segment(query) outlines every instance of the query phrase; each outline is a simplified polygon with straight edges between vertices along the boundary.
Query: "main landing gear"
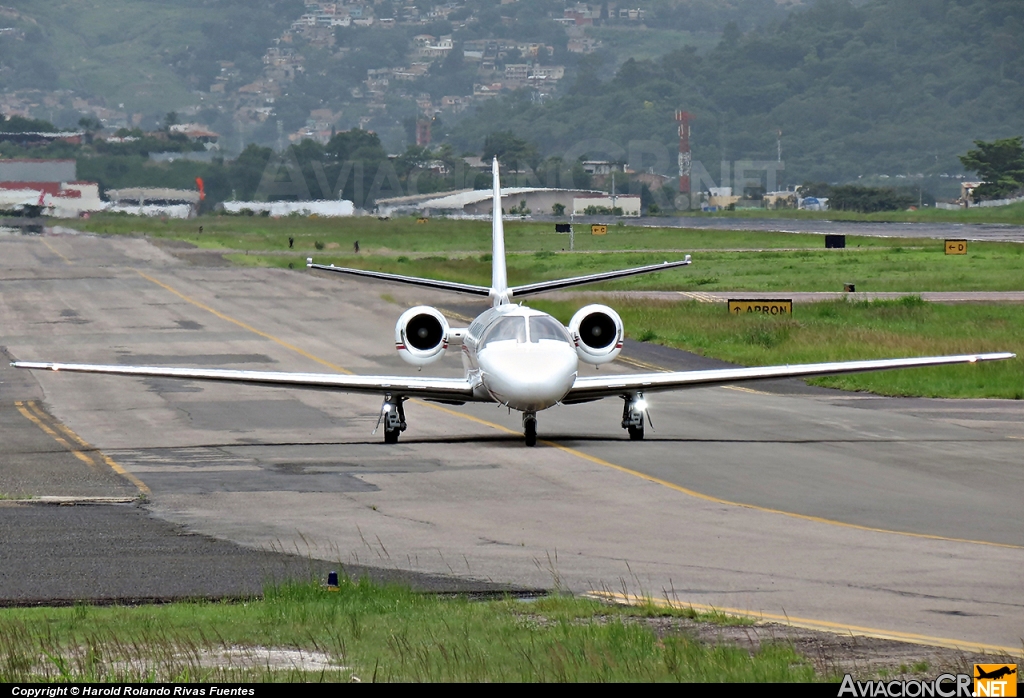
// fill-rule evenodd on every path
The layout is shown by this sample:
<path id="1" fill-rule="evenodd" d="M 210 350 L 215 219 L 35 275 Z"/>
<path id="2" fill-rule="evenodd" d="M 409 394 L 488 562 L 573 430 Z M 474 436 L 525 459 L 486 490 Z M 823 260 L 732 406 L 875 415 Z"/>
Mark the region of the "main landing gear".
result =
<path id="1" fill-rule="evenodd" d="M 535 446 L 537 442 L 537 420 L 535 412 L 523 412 L 523 423 L 526 446 L 531 447 Z"/>
<path id="2" fill-rule="evenodd" d="M 644 419 L 644 413 L 646 410 L 646 403 L 641 393 L 629 396 L 624 396 L 624 406 L 621 426 L 628 431 L 631 440 L 642 440 L 645 434 Z"/>
<path id="3" fill-rule="evenodd" d="M 407 427 L 403 404 L 406 398 L 401 397 L 393 398 L 390 394 L 385 396 L 381 409 L 381 413 L 374 434 L 383 422 L 384 428 L 384 444 L 394 444 L 398 442 L 399 436 Z"/>

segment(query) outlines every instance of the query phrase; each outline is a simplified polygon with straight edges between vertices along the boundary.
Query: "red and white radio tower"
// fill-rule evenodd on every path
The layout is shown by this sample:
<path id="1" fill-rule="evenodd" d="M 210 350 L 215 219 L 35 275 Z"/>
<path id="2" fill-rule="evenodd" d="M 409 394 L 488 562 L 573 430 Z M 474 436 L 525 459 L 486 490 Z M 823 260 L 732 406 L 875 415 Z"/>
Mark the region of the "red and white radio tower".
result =
<path id="1" fill-rule="evenodd" d="M 690 194 L 690 181 L 692 158 L 689 141 L 690 131 L 690 122 L 691 114 L 677 109 L 675 113 L 675 119 L 678 123 L 679 139 L 679 152 L 678 156 L 679 174 L 679 190 L 681 194 Z"/>

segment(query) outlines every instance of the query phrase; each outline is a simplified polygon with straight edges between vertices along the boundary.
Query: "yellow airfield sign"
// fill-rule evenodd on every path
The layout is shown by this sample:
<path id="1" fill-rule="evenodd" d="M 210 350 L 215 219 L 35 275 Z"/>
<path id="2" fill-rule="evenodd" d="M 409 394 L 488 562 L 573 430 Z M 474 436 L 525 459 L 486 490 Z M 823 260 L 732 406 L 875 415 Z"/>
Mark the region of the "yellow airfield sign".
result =
<path id="1" fill-rule="evenodd" d="M 607 225 L 592 224 L 591 227 L 591 231 L 592 235 L 607 235 Z"/>
<path id="2" fill-rule="evenodd" d="M 793 311 L 793 304 L 791 299 L 758 299 L 754 300 L 738 299 L 731 299 L 727 302 L 730 315 L 738 315 L 753 314 L 775 316 L 791 316 Z"/>
<path id="3" fill-rule="evenodd" d="M 967 254 L 967 240 L 945 240 L 945 255 L 963 255 Z"/>

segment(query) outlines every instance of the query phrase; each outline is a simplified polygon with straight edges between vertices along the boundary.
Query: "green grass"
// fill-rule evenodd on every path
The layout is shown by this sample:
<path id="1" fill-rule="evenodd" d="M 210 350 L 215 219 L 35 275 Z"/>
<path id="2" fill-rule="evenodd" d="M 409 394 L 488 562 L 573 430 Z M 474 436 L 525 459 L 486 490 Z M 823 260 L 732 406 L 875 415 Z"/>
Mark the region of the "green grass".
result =
<path id="1" fill-rule="evenodd" d="M 754 210 L 726 211 L 711 213 L 693 212 L 686 215 L 744 219 L 763 218 L 879 222 L 922 222 L 939 223 L 943 222 L 958 223 L 1024 225 L 1024 202 L 1007 206 L 948 210 L 929 208 L 924 208 L 913 211 L 892 211 L 868 214 L 840 211 L 825 211 L 821 212 L 801 210 L 785 209 L 772 211 L 764 210 Z"/>
<path id="2" fill-rule="evenodd" d="M 968 256 L 945 256 L 941 240 L 848 236 L 846 250 L 824 250 L 821 235 L 739 231 L 719 231 L 612 226 L 606 236 L 576 235 L 576 253 L 561 253 L 568 245 L 567 235 L 554 233 L 552 224 L 516 223 L 506 226 L 510 281 L 515 284 L 659 262 L 693 252 L 693 266 L 660 274 L 636 277 L 593 288 L 614 290 L 717 291 L 841 291 L 845 283 L 854 283 L 858 291 L 1003 291 L 1024 289 L 1024 244 L 970 242 Z M 158 238 L 182 239 L 207 249 L 240 251 L 230 258 L 240 264 L 302 268 L 306 255 L 327 263 L 486 285 L 490 278 L 490 232 L 488 222 L 435 219 L 423 226 L 408 218 L 385 221 L 368 218 L 326 220 L 298 218 L 276 219 L 257 217 L 207 217 L 194 221 L 166 221 L 109 216 L 82 222 L 84 229 L 109 234 L 143 234 Z M 360 255 L 351 253 L 355 241 L 360 242 Z M 288 237 L 294 238 L 294 248 L 288 249 Z"/>
<path id="3" fill-rule="evenodd" d="M 295 217 L 281 218 L 234 216 L 206 216 L 188 221 L 149 219 L 132 216 L 107 214 L 76 222 L 76 228 L 102 234 L 133 234 L 186 240 L 205 248 L 275 252 L 288 251 L 288 237 L 294 238 L 294 254 L 317 253 L 315 242 L 322 242 L 326 251 L 349 252 L 358 240 L 363 255 L 422 255 L 436 253 L 488 253 L 492 250 L 490 222 L 433 218 L 426 224 L 417 224 L 414 218 L 404 217 L 383 221 L 370 217 L 327 219 Z M 607 236 L 589 235 L 589 224 L 576 224 L 575 249 L 580 252 L 601 252 L 631 250 L 671 250 L 685 252 L 710 249 L 820 249 L 824 244 L 822 236 L 784 233 L 639 227 L 626 225 L 609 227 Z M 553 233 L 554 223 L 508 222 L 505 226 L 507 250 L 511 252 L 560 252 L 569 248 L 569 235 Z M 887 248 L 904 246 L 911 241 L 887 238 L 850 236 L 848 246 Z"/>
<path id="4" fill-rule="evenodd" d="M 914 296 L 894 301 L 855 302 L 841 301 L 797 305 L 791 318 L 766 318 L 752 315 L 730 316 L 724 305 L 689 302 L 616 301 L 613 305 L 620 314 L 631 338 L 654 342 L 743 365 L 766 365 L 1006 351 L 1018 353 L 1016 359 L 982 364 L 908 369 L 816 379 L 813 384 L 897 396 L 1024 399 L 1024 305 L 947 305 L 927 303 Z M 537 300 L 529 303 L 567 322 L 580 304 Z"/>
<path id="5" fill-rule="evenodd" d="M 590 286 L 587 290 L 727 291 L 840 292 L 846 283 L 853 283 L 860 292 L 987 291 L 1015 291 L 1024 289 L 1024 246 L 1011 243 L 971 243 L 969 256 L 945 256 L 940 242 L 916 247 L 870 247 L 841 250 L 769 250 L 746 252 L 694 252 L 692 266 Z M 341 253 L 339 248 L 308 253 L 319 263 L 488 285 L 491 274 L 489 254 L 382 255 Z M 512 285 L 656 263 L 681 257 L 681 253 L 644 252 L 556 253 L 543 252 L 528 254 L 510 252 L 507 256 L 508 277 Z M 227 256 L 238 264 L 302 268 L 305 256 L 254 251 Z"/>
<path id="6" fill-rule="evenodd" d="M 727 291 L 840 291 L 845 283 L 854 283 L 858 291 L 1011 291 L 1024 289 L 1024 244 L 970 242 L 967 256 L 945 256 L 941 240 L 848 236 L 846 250 L 824 250 L 822 236 L 748 231 L 718 231 L 612 226 L 606 236 L 577 235 L 577 253 L 562 253 L 568 237 L 553 233 L 551 224 L 511 223 L 507 226 L 508 274 L 511 285 L 659 262 L 692 250 L 693 266 L 589 287 L 594 290 Z M 631 336 L 742 364 L 755 365 L 999 351 L 1024 352 L 1024 305 L 937 305 L 913 301 L 798 305 L 792 319 L 730 318 L 720 305 L 614 300 Z M 108 215 L 85 222 L 91 231 L 183 239 L 208 249 L 243 250 L 226 256 L 237 264 L 302 269 L 307 255 L 319 262 L 484 285 L 490 283 L 490 232 L 488 222 L 433 220 L 422 226 L 410 218 L 381 221 L 371 218 L 335 219 L 207 217 L 194 221 L 158 221 Z M 884 394 L 947 397 L 1024 397 L 1022 359 L 979 366 L 945 367 L 820 379 L 819 384 Z M 534 302 L 567 322 L 579 303 Z M 351 254 L 353 241 L 360 241 L 361 254 Z M 288 250 L 288 236 L 295 239 L 295 249 Z"/>
<path id="7" fill-rule="evenodd" d="M 339 592 L 330 593 L 312 584 L 290 584 L 268 589 L 264 599 L 240 603 L 191 602 L 156 606 L 7 609 L 0 611 L 0 682 L 49 681 L 257 681 L 348 680 L 354 676 L 364 681 L 723 681 L 768 682 L 817 680 L 813 668 L 786 644 L 765 645 L 755 654 L 727 645 L 705 646 L 681 630 L 657 633 L 642 620 L 652 614 L 692 616 L 688 613 L 605 605 L 594 600 L 557 596 L 526 602 L 511 599 L 484 601 L 418 595 L 405 588 L 343 581 Z M 211 667 L 208 658 L 227 649 L 297 648 L 329 656 L 332 666 L 314 671 Z"/>

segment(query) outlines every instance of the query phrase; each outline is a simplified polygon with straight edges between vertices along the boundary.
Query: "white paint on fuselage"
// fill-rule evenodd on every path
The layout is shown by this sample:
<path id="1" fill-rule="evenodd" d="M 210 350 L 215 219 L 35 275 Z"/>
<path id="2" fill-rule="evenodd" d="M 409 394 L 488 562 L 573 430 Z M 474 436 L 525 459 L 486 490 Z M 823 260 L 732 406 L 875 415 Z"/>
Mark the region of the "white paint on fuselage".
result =
<path id="1" fill-rule="evenodd" d="M 567 331 L 561 323 L 545 313 L 523 306 L 503 304 L 484 312 L 470 325 L 463 346 L 464 365 L 470 377 L 479 380 L 481 388 L 497 402 L 520 411 L 538 411 L 553 406 L 562 400 L 574 384 L 578 370 L 578 357 Z M 556 339 L 538 339 L 529 333 L 530 318 L 539 318 L 550 327 L 557 326 L 563 336 Z M 521 336 L 504 339 L 494 339 L 499 324 L 512 318 L 524 324 Z"/>

